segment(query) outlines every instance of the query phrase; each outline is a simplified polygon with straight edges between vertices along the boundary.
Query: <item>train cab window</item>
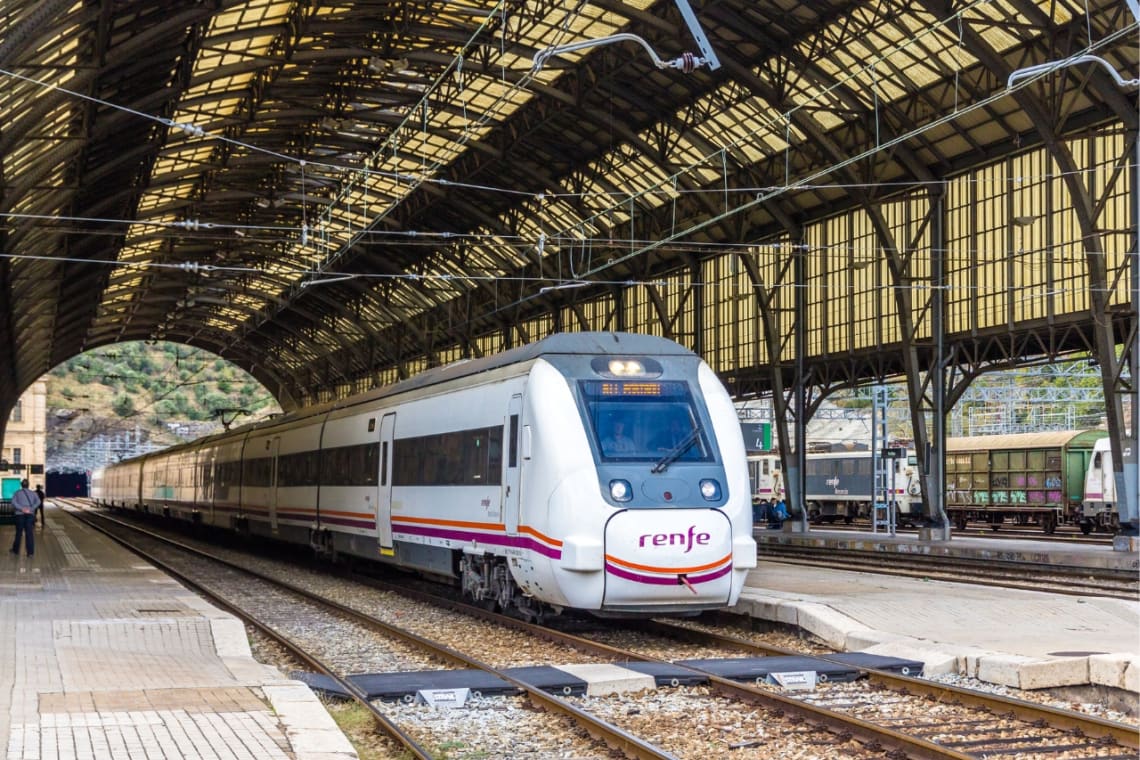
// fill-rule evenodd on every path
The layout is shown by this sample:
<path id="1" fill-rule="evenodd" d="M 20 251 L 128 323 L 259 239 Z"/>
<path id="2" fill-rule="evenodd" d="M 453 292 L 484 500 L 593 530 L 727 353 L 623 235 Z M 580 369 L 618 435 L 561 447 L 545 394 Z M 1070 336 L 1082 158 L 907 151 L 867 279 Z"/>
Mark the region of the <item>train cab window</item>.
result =
<path id="1" fill-rule="evenodd" d="M 1098 469 L 1102 467 L 1101 462 L 1102 452 L 1098 451 L 1094 453 L 1092 460 L 1092 467 Z"/>
<path id="2" fill-rule="evenodd" d="M 619 462 L 655 462 L 671 452 L 679 452 L 675 462 L 711 461 L 713 457 L 707 434 L 700 428 L 698 415 L 687 383 L 677 381 L 631 382 L 609 381 L 582 381 L 580 385 L 593 444 L 602 461 Z"/>

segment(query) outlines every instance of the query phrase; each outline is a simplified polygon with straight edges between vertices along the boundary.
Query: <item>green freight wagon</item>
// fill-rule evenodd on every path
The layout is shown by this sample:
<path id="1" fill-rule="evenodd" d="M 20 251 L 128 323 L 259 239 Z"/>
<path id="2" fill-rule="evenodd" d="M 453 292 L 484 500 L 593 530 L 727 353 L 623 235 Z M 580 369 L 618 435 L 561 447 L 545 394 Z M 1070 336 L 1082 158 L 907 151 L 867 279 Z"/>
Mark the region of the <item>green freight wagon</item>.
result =
<path id="1" fill-rule="evenodd" d="M 1082 502 L 1085 477 L 1096 441 L 1108 435 L 1103 430 L 1061 431 L 946 439 L 946 511 L 956 527 L 962 531 L 970 520 L 986 522 L 995 530 L 1007 519 L 1022 525 L 1039 524 L 1047 535 L 1053 533 L 1059 524 L 1075 519 Z"/>

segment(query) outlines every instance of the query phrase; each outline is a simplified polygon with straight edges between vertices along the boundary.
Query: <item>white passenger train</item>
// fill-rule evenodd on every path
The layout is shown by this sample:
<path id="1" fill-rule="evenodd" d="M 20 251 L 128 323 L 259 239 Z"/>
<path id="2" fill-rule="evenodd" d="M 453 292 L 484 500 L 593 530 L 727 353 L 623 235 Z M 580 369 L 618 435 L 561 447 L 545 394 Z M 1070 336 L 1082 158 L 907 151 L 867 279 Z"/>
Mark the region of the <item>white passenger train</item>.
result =
<path id="1" fill-rule="evenodd" d="M 564 333 L 491 357 L 445 366 L 382 389 L 114 465 L 93 476 L 92 495 L 101 504 L 150 512 L 314 548 L 320 552 L 371 558 L 457 583 L 470 600 L 536 617 L 551 609 L 573 608 L 607 616 L 692 613 L 734 605 L 756 559 L 745 450 L 733 403 L 714 372 L 693 352 L 663 338 L 623 333 Z"/>

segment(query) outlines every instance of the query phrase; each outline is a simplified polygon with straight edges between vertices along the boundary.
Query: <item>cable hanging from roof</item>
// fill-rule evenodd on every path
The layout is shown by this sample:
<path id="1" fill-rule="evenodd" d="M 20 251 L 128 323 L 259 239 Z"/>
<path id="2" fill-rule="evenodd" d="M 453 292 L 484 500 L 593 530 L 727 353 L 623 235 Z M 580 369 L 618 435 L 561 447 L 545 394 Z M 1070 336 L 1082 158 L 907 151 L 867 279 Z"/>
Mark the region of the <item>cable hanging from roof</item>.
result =
<path id="1" fill-rule="evenodd" d="M 746 208 L 750 207 L 756 203 L 762 202 L 777 194 L 797 191 L 821 186 L 812 182 L 813 179 L 817 179 L 829 174 L 835 170 L 844 166 L 850 162 L 844 162 L 830 168 L 823 172 L 814 175 L 805 181 L 795 182 L 789 182 L 784 185 L 763 189 L 764 197 L 757 196 L 754 201 L 734 209 L 727 213 L 739 213 Z M 691 234 L 707 224 L 696 227 L 691 227 L 685 230 L 678 232 L 665 241 L 658 241 L 651 246 L 648 245 L 640 250 L 632 250 L 629 255 L 622 258 L 628 258 L 642 252 L 666 245 L 673 241 L 681 238 L 687 234 Z M 164 121 L 159 119 L 170 126 L 178 128 L 185 132 L 194 136 L 208 136 L 214 139 L 225 139 L 225 138 L 212 135 L 208 135 L 205 131 L 191 125 L 174 124 L 168 120 Z M 577 236 L 573 236 L 569 235 L 561 236 L 556 233 L 548 236 L 548 240 L 552 242 L 561 239 L 571 239 L 578 240 Z M 517 193 L 520 191 L 515 191 L 505 188 L 496 188 L 483 186 L 482 189 Z M 977 104 L 973 104 L 966 110 L 972 110 L 975 108 L 982 107 L 992 101 L 992 99 Z M 415 182 L 420 183 L 427 181 L 434 181 L 429 177 L 421 176 L 415 177 Z M 632 202 L 633 195 L 629 194 L 620 194 L 622 200 L 623 205 L 627 200 Z M 440 184 L 458 186 L 463 186 L 462 183 L 453 183 L 446 180 L 438 180 Z M 275 154 L 286 160 L 293 161 L 302 161 L 304 160 L 278 154 Z M 626 242 L 633 244 L 639 244 L 647 242 L 645 241 L 636 241 L 632 235 Z M 388 175 L 388 173 L 366 169 L 365 173 L 372 173 L 384 175 Z M 891 144 L 878 146 L 877 150 L 888 149 L 895 143 L 889 143 Z M 186 229 L 192 229 L 197 232 L 197 227 L 188 227 L 192 221 L 188 220 L 182 223 L 187 225 Z M 655 189 L 651 188 L 645 192 L 637 194 L 639 196 L 647 195 Z M 392 176 L 401 176 L 410 178 L 414 175 L 404 175 L 397 173 L 393 173 Z M 346 167 L 337 167 L 334 165 L 329 165 L 330 168 L 334 168 L 338 170 L 344 170 Z M 608 193 L 591 193 L 603 197 L 609 195 Z M 927 129 L 943 122 L 937 122 L 927 127 Z M 306 244 L 304 240 L 305 235 L 303 230 L 302 235 L 303 240 L 302 245 Z M 673 175 L 673 180 L 684 171 Z M 261 150 L 253 146 L 247 146 L 254 150 Z M 958 112 L 954 116 L 961 116 L 962 112 Z M 754 130 L 751 134 L 756 134 L 759 130 Z M 596 219 L 597 215 L 586 219 Z M 691 170 L 692 166 L 696 166 L 699 164 L 694 164 L 687 169 Z M 859 157 L 851 160 L 858 160 L 863 157 Z M 723 149 L 721 159 L 724 160 Z M 717 221 L 721 218 L 719 217 L 710 224 Z M 611 265 L 617 261 L 615 261 L 608 264 Z M 304 189 L 301 194 L 304 195 Z M 615 192 L 613 195 L 618 196 Z"/>

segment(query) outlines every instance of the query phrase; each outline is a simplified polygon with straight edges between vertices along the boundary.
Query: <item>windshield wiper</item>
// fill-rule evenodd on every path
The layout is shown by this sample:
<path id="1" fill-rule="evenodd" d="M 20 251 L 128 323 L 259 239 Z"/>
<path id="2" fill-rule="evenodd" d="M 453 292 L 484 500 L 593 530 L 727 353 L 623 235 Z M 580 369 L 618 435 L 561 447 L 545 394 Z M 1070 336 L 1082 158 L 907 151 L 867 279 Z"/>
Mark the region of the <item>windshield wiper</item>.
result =
<path id="1" fill-rule="evenodd" d="M 671 450 L 664 455 L 651 469 L 651 473 L 658 474 L 665 471 L 667 467 L 681 457 L 698 439 L 702 429 L 697 425 L 688 436 Z"/>

